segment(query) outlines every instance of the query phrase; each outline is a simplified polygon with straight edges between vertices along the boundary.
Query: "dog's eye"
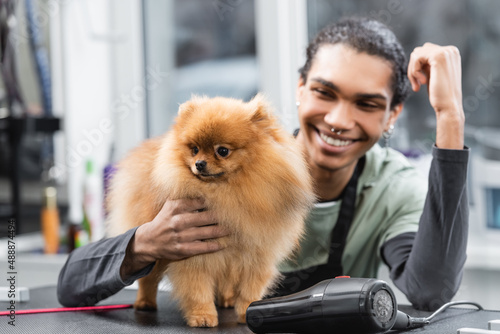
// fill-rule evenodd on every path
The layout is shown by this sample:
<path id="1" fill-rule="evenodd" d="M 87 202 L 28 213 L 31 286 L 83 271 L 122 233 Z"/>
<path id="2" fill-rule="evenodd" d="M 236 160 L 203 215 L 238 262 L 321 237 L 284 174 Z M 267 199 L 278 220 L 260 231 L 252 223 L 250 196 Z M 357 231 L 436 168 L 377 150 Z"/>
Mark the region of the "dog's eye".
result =
<path id="1" fill-rule="evenodd" d="M 229 149 L 225 147 L 221 147 L 223 146 L 217 148 L 217 154 L 222 157 L 224 158 L 224 157 L 228 156 L 229 152 Z"/>
<path id="2" fill-rule="evenodd" d="M 197 154 L 198 154 L 199 150 L 197 147 L 193 147 L 192 150 L 193 156 Z"/>

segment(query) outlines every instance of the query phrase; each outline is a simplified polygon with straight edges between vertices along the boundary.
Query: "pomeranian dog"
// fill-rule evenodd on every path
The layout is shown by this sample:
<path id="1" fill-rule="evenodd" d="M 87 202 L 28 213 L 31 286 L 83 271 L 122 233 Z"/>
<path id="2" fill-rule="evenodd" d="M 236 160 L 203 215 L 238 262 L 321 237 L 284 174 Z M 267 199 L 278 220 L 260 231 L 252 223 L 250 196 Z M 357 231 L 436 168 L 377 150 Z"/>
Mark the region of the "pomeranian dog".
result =
<path id="1" fill-rule="evenodd" d="M 260 94 L 247 103 L 236 99 L 196 97 L 181 105 L 174 125 L 165 135 L 146 141 L 118 164 L 118 169 L 112 180 L 108 203 L 108 234 L 117 235 L 151 220 L 156 216 L 167 199 L 204 198 L 207 210 L 213 210 L 219 223 L 230 235 L 215 240 L 225 246 L 222 250 L 177 261 L 159 260 L 149 275 L 139 280 L 139 289 L 134 308 L 139 309 L 156 309 L 157 285 L 166 273 L 172 285 L 172 294 L 176 299 L 188 325 L 194 327 L 213 327 L 218 325 L 218 316 L 215 302 L 222 307 L 234 307 L 240 323 L 244 323 L 246 310 L 250 303 L 263 298 L 279 279 L 278 263 L 291 256 L 297 248 L 304 230 L 304 220 L 315 199 L 310 174 L 303 156 L 302 147 L 279 126 L 268 103 Z"/>

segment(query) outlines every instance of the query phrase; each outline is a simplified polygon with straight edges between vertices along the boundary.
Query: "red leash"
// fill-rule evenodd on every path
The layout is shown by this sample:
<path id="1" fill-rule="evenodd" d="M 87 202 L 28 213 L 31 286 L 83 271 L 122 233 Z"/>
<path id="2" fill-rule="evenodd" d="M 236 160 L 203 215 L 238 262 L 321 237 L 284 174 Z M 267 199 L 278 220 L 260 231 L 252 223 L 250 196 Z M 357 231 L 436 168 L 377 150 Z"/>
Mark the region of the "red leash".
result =
<path id="1" fill-rule="evenodd" d="M 108 305 L 98 306 L 76 307 L 70 307 L 50 308 L 42 309 L 20 310 L 16 310 L 15 313 L 16 315 L 21 314 L 28 314 L 45 313 L 62 312 L 85 311 L 94 311 L 105 310 L 122 309 L 131 308 L 133 304 L 119 304 L 117 305 Z M 0 316 L 7 315 L 11 315 L 10 311 L 0 311 Z"/>

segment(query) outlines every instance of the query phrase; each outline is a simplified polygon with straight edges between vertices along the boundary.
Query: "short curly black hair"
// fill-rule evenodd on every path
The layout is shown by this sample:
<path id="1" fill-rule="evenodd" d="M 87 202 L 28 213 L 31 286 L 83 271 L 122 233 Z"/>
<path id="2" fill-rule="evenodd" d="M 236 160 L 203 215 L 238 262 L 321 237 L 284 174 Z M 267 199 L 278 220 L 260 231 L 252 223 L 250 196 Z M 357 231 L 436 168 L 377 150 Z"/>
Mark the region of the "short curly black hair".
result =
<path id="1" fill-rule="evenodd" d="M 350 17 L 343 19 L 336 23 L 328 25 L 319 32 L 307 48 L 306 55 L 306 61 L 303 67 L 299 69 L 300 76 L 304 83 L 307 81 L 307 76 L 311 67 L 315 56 L 319 49 L 322 45 L 342 43 L 351 47 L 357 51 L 380 57 L 386 60 L 391 64 L 393 69 L 392 84 L 393 96 L 390 107 L 393 108 L 397 105 L 404 102 L 410 93 L 410 85 L 407 75 L 407 60 L 402 46 L 392 31 L 384 24 L 374 19 L 362 17 Z"/>

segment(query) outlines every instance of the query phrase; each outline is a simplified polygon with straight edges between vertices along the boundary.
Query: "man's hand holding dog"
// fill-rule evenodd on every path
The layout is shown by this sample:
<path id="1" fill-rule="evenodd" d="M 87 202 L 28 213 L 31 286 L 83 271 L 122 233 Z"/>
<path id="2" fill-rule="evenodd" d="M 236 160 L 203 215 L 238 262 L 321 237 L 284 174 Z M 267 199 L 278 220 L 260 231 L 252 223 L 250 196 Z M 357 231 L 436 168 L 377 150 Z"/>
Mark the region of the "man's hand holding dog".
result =
<path id="1" fill-rule="evenodd" d="M 127 249 L 127 253 L 121 267 L 120 274 L 123 280 L 159 259 L 163 259 L 175 261 L 196 255 L 215 252 L 223 248 L 217 242 L 209 239 L 216 239 L 229 234 L 217 225 L 213 212 L 205 211 L 204 199 L 183 199 L 181 200 L 167 200 L 158 214 L 152 221 L 142 225 L 138 228 Z"/>

